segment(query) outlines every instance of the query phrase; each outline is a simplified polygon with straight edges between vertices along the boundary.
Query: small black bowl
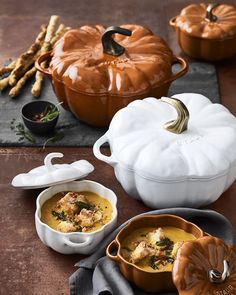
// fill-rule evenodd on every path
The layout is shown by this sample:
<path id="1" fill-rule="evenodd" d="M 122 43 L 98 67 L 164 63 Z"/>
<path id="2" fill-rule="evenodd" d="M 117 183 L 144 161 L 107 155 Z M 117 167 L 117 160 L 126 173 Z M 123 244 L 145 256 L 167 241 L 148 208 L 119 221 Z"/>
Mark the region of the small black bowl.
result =
<path id="1" fill-rule="evenodd" d="M 57 106 L 50 102 L 46 101 L 37 100 L 37 101 L 30 102 L 23 106 L 22 111 L 22 117 L 25 125 L 31 132 L 39 134 L 45 134 L 51 132 L 55 127 L 57 123 L 59 115 L 59 111 L 57 107 Z M 57 112 L 58 110 L 58 115 L 54 118 L 52 120 L 45 122 L 41 121 L 37 121 L 33 120 L 34 116 L 38 115 L 44 112 L 47 107 L 56 108 Z"/>

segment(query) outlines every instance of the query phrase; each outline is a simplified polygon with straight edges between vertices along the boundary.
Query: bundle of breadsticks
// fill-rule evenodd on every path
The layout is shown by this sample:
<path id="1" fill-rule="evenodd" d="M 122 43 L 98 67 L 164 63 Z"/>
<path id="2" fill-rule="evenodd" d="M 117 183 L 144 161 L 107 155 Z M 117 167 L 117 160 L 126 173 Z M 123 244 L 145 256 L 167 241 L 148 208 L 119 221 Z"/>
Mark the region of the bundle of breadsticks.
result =
<path id="1" fill-rule="evenodd" d="M 50 20 L 47 26 L 43 25 L 41 26 L 41 30 L 34 42 L 28 49 L 27 51 L 22 54 L 15 60 L 6 66 L 0 68 L 0 89 L 1 91 L 8 87 L 8 86 L 12 87 L 9 93 L 10 97 L 16 97 L 20 92 L 20 91 L 27 81 L 35 74 L 35 81 L 32 87 L 31 92 L 34 97 L 39 97 L 41 92 L 44 75 L 37 70 L 34 65 L 36 59 L 43 53 L 52 49 L 57 40 L 61 38 L 70 28 L 65 26 L 64 24 L 60 24 L 56 30 L 58 23 L 59 17 L 55 15 L 50 17 Z M 43 63 L 42 66 L 47 67 L 47 64 Z"/>

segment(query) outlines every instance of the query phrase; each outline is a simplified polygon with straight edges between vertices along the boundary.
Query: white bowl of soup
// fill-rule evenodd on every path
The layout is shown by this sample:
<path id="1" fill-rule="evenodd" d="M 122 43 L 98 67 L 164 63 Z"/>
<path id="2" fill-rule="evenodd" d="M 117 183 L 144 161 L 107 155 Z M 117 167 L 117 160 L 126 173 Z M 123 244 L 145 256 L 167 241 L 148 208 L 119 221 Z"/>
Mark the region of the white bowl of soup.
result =
<path id="1" fill-rule="evenodd" d="M 194 224 L 178 216 L 166 214 L 160 215 L 147 215 L 133 219 L 121 230 L 113 241 L 107 246 L 106 253 L 109 258 L 118 263 L 121 273 L 130 281 L 142 289 L 148 292 L 163 292 L 172 291 L 176 289 L 172 280 L 172 268 L 179 248 L 186 242 L 198 239 L 204 236 L 204 232 Z"/>
<path id="2" fill-rule="evenodd" d="M 71 254 L 75 253 L 84 254 L 90 254 L 95 251 L 96 247 L 110 231 L 114 229 L 117 223 L 117 197 L 113 191 L 96 182 L 87 180 L 75 181 L 63 184 L 56 185 L 45 190 L 40 193 L 37 199 L 37 206 L 35 214 L 35 219 L 36 229 L 39 237 L 43 243 L 59 253 L 66 254 Z"/>

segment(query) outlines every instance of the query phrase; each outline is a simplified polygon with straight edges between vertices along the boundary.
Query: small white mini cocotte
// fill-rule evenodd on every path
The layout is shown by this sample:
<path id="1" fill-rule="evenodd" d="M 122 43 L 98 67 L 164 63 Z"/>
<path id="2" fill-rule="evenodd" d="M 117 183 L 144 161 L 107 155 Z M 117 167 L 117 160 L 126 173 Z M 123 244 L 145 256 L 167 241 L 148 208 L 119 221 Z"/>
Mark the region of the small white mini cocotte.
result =
<path id="1" fill-rule="evenodd" d="M 145 99 L 134 101 L 118 112 L 113 118 L 108 131 L 94 145 L 94 155 L 99 159 L 113 166 L 116 177 L 128 194 L 143 201 L 148 206 L 154 208 L 177 207 L 181 206 L 188 207 L 197 207 L 204 206 L 213 202 L 236 180 L 236 119 L 222 104 L 214 104 L 207 98 L 202 95 L 193 93 L 184 93 L 172 96 L 183 102 L 189 113 L 187 129 L 178 134 L 169 131 L 163 127 L 168 122 L 176 119 L 178 112 L 178 120 L 182 121 L 182 112 L 165 102 L 165 98 L 159 99 L 149 97 Z M 100 148 L 105 142 L 109 143 L 111 151 L 110 157 L 101 154 Z"/>
<path id="2" fill-rule="evenodd" d="M 49 188 L 45 190 L 40 193 L 37 199 L 36 205 L 35 220 L 36 230 L 38 235 L 40 239 L 43 243 L 51 248 L 56 251 L 63 254 L 90 254 L 95 251 L 98 244 L 116 227 L 117 219 L 117 210 L 116 206 L 117 202 L 117 197 L 113 191 L 96 182 L 87 180 L 83 180 L 81 181 L 75 181 L 67 183 L 56 185 Z M 44 203 L 53 196 L 58 193 L 65 191 L 72 191 L 76 192 L 87 191 L 93 192 L 108 200 L 111 204 L 112 208 L 112 217 L 110 221 L 104 225 L 99 230 L 92 232 L 72 232 L 68 233 L 60 232 L 51 228 L 46 224 L 41 221 L 41 209 Z"/>

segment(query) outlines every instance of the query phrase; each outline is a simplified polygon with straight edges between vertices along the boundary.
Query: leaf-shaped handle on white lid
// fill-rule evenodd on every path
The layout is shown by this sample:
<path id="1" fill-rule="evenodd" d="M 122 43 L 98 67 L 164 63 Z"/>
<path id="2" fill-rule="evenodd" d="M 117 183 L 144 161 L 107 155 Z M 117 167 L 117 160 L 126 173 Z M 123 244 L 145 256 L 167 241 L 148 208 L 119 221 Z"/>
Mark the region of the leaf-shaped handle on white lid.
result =
<path id="1" fill-rule="evenodd" d="M 53 158 L 62 158 L 63 156 L 63 154 L 58 152 L 59 153 L 51 153 L 46 156 L 44 160 L 44 164 L 46 168 L 50 171 L 57 169 L 53 166 L 52 162 L 51 162 Z"/>
<path id="2" fill-rule="evenodd" d="M 188 123 L 189 117 L 189 112 L 187 108 L 183 102 L 176 98 L 171 97 L 163 97 L 162 96 L 161 101 L 165 102 L 174 107 L 177 112 L 177 119 L 169 121 L 170 122 L 165 123 L 164 128 L 169 131 L 177 134 L 181 134 L 183 131 L 187 130 Z"/>

